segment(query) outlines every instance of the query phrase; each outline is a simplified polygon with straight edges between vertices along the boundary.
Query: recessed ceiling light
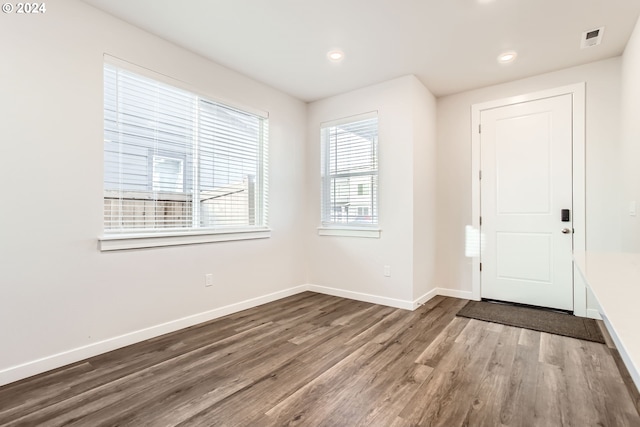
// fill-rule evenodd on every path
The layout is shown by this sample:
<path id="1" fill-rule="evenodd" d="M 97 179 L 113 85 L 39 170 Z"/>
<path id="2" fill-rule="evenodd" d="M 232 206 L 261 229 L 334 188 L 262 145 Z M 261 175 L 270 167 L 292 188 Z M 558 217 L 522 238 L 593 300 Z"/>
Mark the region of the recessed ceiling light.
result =
<path id="1" fill-rule="evenodd" d="M 344 59 L 344 53 L 340 50 L 331 50 L 327 55 L 330 61 L 334 62 L 338 62 Z"/>
<path id="2" fill-rule="evenodd" d="M 509 51 L 500 54 L 497 59 L 499 63 L 504 64 L 510 63 L 514 61 L 517 57 L 517 53 L 514 51 Z"/>

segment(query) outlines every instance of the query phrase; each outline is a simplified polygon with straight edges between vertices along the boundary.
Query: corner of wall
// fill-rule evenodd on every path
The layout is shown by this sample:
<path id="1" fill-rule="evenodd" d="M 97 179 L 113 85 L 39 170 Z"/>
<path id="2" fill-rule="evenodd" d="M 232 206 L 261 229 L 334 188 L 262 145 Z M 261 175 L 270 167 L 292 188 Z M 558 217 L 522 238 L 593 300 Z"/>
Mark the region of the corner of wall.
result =
<path id="1" fill-rule="evenodd" d="M 413 130 L 413 156 L 412 163 L 413 171 L 412 184 L 413 210 L 412 214 L 413 228 L 413 296 L 418 302 L 435 290 L 435 271 L 437 246 L 436 241 L 436 208 L 437 150 L 436 132 L 437 128 L 436 113 L 436 98 L 423 83 L 412 75 L 412 99 L 413 103 L 411 123 Z"/>

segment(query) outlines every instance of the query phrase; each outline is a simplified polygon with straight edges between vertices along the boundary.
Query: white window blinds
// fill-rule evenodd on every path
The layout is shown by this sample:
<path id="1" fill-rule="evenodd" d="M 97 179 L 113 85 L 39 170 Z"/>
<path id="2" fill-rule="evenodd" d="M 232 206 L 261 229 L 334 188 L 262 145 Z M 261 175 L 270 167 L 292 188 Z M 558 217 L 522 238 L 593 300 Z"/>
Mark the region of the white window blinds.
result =
<path id="1" fill-rule="evenodd" d="M 130 234 L 178 231 L 260 228 L 267 226 L 267 157 L 268 119 L 202 98 L 192 93 L 105 63 L 104 72 L 104 233 L 125 233 Z"/>
<path id="2" fill-rule="evenodd" d="M 324 124 L 321 127 L 322 165 L 322 226 L 340 225 L 371 226 L 378 224 L 378 118 L 375 112 Z"/>

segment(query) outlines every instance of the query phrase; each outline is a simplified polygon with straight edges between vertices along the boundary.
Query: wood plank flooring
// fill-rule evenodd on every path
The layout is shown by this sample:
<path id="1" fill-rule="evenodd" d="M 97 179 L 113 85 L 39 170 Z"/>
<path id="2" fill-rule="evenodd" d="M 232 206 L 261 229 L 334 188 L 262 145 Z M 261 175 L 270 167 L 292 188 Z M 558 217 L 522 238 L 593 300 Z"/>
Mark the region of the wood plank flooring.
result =
<path id="1" fill-rule="evenodd" d="M 387 426 L 640 426 L 640 416 L 616 363 L 615 350 L 605 345 L 458 317 L 454 315 L 467 301 L 438 296 L 413 312 L 307 292 L 112 352 L 0 388 L 0 426 Z"/>

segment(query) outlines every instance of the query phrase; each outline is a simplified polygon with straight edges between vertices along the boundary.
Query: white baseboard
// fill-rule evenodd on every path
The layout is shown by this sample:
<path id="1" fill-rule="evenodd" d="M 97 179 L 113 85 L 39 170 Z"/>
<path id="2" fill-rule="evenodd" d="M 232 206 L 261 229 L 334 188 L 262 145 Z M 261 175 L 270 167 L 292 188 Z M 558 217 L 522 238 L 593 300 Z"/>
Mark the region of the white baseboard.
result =
<path id="1" fill-rule="evenodd" d="M 422 296 L 415 300 L 414 299 L 413 306 L 413 310 L 424 304 L 436 296 L 439 295 L 438 290 L 438 288 L 435 288 L 426 293 Z"/>
<path id="2" fill-rule="evenodd" d="M 79 361 L 120 348 L 149 339 L 221 317 L 300 293 L 308 290 L 306 284 L 273 293 L 182 318 L 87 345 L 8 368 L 0 371 L 0 386 L 26 378 Z"/>
<path id="3" fill-rule="evenodd" d="M 470 300 L 474 300 L 473 293 L 472 291 L 467 291 L 457 290 L 445 288 L 437 288 L 438 295 L 456 298 Z"/>
<path id="4" fill-rule="evenodd" d="M 414 301 L 414 309 L 424 304 L 431 299 L 436 296 L 443 296 L 469 300 L 473 299 L 473 295 L 471 291 L 465 291 L 455 290 L 444 288 L 435 288 L 430 291 L 421 297 Z"/>
<path id="5" fill-rule="evenodd" d="M 589 318 L 594 319 L 601 320 L 602 318 L 598 310 L 596 309 L 587 309 L 586 312 L 586 317 Z"/>
<path id="6" fill-rule="evenodd" d="M 640 390 L 640 367 L 636 367 L 633 361 L 629 355 L 626 348 L 622 343 L 617 334 L 615 330 L 604 313 L 603 312 L 601 317 L 609 334 L 614 342 L 615 346 L 637 389 Z"/>
<path id="7" fill-rule="evenodd" d="M 417 299 L 413 301 L 396 299 L 369 294 L 350 291 L 330 287 L 308 284 L 309 291 L 371 303 L 389 306 L 391 307 L 409 310 L 414 310 L 434 297 L 439 295 L 464 299 L 472 299 L 472 291 L 462 291 L 443 288 L 434 288 Z"/>
<path id="8" fill-rule="evenodd" d="M 356 292 L 336 288 L 314 285 L 309 284 L 307 289 L 310 291 L 360 301 L 389 306 L 391 307 L 409 310 L 415 309 L 413 301 L 396 299 L 369 294 Z"/>

